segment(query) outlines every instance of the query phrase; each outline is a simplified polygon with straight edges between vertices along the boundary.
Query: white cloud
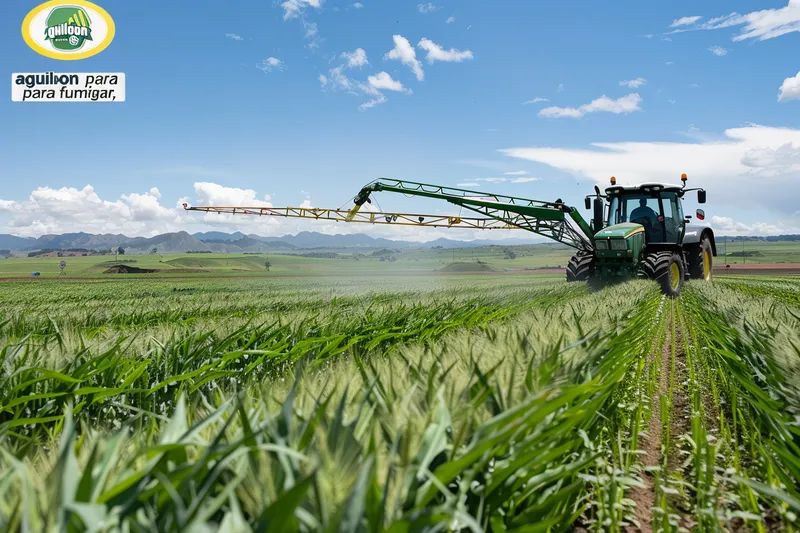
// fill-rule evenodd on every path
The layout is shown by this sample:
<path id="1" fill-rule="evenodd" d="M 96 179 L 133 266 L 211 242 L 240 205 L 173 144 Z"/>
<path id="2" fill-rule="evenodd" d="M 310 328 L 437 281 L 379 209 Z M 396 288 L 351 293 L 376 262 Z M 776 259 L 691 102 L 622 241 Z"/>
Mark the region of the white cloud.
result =
<path id="1" fill-rule="evenodd" d="M 355 2 L 357 3 L 352 4 L 352 7 L 356 9 L 360 9 L 364 7 L 360 2 Z"/>
<path id="2" fill-rule="evenodd" d="M 722 47 L 715 45 L 708 48 L 709 51 L 716 56 L 723 56 L 727 54 L 729 50 L 726 49 Z"/>
<path id="3" fill-rule="evenodd" d="M 633 80 L 628 80 L 620 81 L 619 84 L 621 86 L 625 86 L 631 88 L 638 88 L 645 84 L 646 84 L 646 79 L 640 77 Z"/>
<path id="4" fill-rule="evenodd" d="M 477 183 L 470 182 L 466 183 L 458 183 L 457 186 L 460 187 L 468 187 L 479 186 L 479 184 Z"/>
<path id="5" fill-rule="evenodd" d="M 473 59 L 473 55 L 470 50 L 460 51 L 453 48 L 446 50 L 436 43 L 426 38 L 422 38 L 418 45 L 421 48 L 427 51 L 426 59 L 430 65 L 435 61 L 452 62 L 460 62 L 466 60 Z"/>
<path id="6" fill-rule="evenodd" d="M 226 33 L 225 36 L 229 38 L 237 41 L 241 41 L 244 40 L 241 36 L 231 33 Z"/>
<path id="7" fill-rule="evenodd" d="M 736 221 L 731 217 L 714 215 L 710 218 L 712 226 L 718 235 L 733 236 L 758 236 L 795 234 L 800 233 L 800 225 L 786 222 L 774 223 L 756 222 L 751 224 L 747 224 Z M 736 246 L 731 244 L 732 251 Z M 723 247 L 718 243 L 718 249 Z"/>
<path id="8" fill-rule="evenodd" d="M 321 7 L 321 0 L 286 0 L 280 5 L 284 10 L 284 20 L 301 16 L 307 7 L 310 7 L 318 9 Z"/>
<path id="9" fill-rule="evenodd" d="M 346 65 L 341 65 L 329 70 L 329 76 L 319 75 L 318 78 L 323 89 L 330 87 L 335 90 L 343 90 L 353 95 L 368 96 L 368 100 L 359 105 L 360 110 L 366 110 L 388 101 L 384 94 L 380 92 L 381 89 L 399 91 L 410 95 L 412 91 L 403 87 L 400 83 L 395 81 L 387 73 L 382 72 L 377 75 L 368 77 L 367 83 L 352 79 L 342 73 Z"/>
<path id="10" fill-rule="evenodd" d="M 198 206 L 209 205 L 234 206 L 272 207 L 271 203 L 267 201 L 259 200 L 256 191 L 250 189 L 246 189 L 227 187 L 211 182 L 194 182 L 194 191 Z"/>
<path id="11" fill-rule="evenodd" d="M 796 100 L 800 99 L 800 72 L 795 76 L 786 78 L 783 82 L 779 89 L 778 102 L 785 102 L 791 100 Z"/>
<path id="12" fill-rule="evenodd" d="M 378 90 L 388 90 L 410 94 L 413 92 L 409 89 L 403 87 L 402 83 L 393 79 L 387 72 L 381 72 L 377 74 L 368 76 L 368 82 L 371 87 Z"/>
<path id="13" fill-rule="evenodd" d="M 419 12 L 424 14 L 427 13 L 432 12 L 438 9 L 439 9 L 439 7 L 431 3 L 427 3 L 425 4 L 418 4 L 417 8 Z"/>
<path id="14" fill-rule="evenodd" d="M 361 67 L 368 64 L 367 56 L 365 51 L 361 48 L 357 48 L 354 52 L 344 52 L 340 56 L 347 59 L 347 66 L 350 68 Z"/>
<path id="15" fill-rule="evenodd" d="M 303 21 L 303 26 L 306 31 L 305 38 L 314 40 L 310 46 L 315 47 L 316 40 L 313 39 L 318 35 L 318 27 L 317 23 L 310 23 L 304 20 Z"/>
<path id="16" fill-rule="evenodd" d="M 800 0 L 788 0 L 786 7 L 767 9 L 741 14 L 735 12 L 712 19 L 703 24 L 697 25 L 687 29 L 675 29 L 672 33 L 693 30 L 713 30 L 741 26 L 740 33 L 732 37 L 732 41 L 741 41 L 751 39 L 762 41 L 782 36 L 794 32 L 800 31 Z"/>
<path id="17" fill-rule="evenodd" d="M 638 93 L 632 93 L 615 100 L 603 95 L 589 103 L 576 108 L 567 108 L 555 106 L 545 108 L 539 111 L 539 116 L 547 118 L 580 118 L 589 113 L 604 112 L 619 114 L 627 114 L 641 109 L 640 106 L 642 99 Z"/>
<path id="18" fill-rule="evenodd" d="M 270 72 L 273 70 L 283 71 L 287 68 L 284 63 L 280 60 L 274 57 L 270 57 L 265 59 L 260 63 L 255 66 L 265 72 Z"/>
<path id="19" fill-rule="evenodd" d="M 536 97 L 523 103 L 524 104 L 533 104 L 543 102 L 549 102 L 549 99 L 540 97 Z"/>
<path id="20" fill-rule="evenodd" d="M 499 151 L 511 157 L 542 163 L 579 176 L 584 176 L 605 184 L 610 176 L 615 175 L 619 184 L 632 184 L 651 181 L 679 182 L 679 177 L 683 172 L 689 175 L 689 184 L 707 188 L 711 205 L 737 206 L 750 212 L 759 207 L 770 212 L 794 213 L 797 209 L 796 199 L 800 196 L 800 129 L 751 125 L 726 130 L 724 140 L 712 139 L 695 142 L 635 142 L 593 143 L 586 149 L 530 147 L 508 148 Z"/>
<path id="21" fill-rule="evenodd" d="M 674 28 L 676 27 L 690 25 L 694 24 L 702 18 L 701 16 L 687 16 L 674 20 L 670 27 Z"/>
<path id="22" fill-rule="evenodd" d="M 565 87 L 563 83 L 559 83 L 557 87 L 557 92 L 563 92 L 565 89 Z"/>
<path id="23" fill-rule="evenodd" d="M 522 176 L 528 174 L 528 172 L 523 170 L 518 171 L 504 172 L 504 175 L 513 176 Z"/>
<path id="24" fill-rule="evenodd" d="M 447 18 L 445 22 L 447 23 L 445 24 L 450 24 L 454 22 L 456 20 L 454 16 L 451 16 Z"/>
<path id="25" fill-rule="evenodd" d="M 270 203 L 261 199 L 267 197 L 252 190 L 227 187 L 214 183 L 200 182 L 194 184 L 193 198 L 178 198 L 168 206 L 158 189 L 152 187 L 148 192 L 124 194 L 114 201 L 100 198 L 90 184 L 82 188 L 63 187 L 59 189 L 45 187 L 34 190 L 26 201 L 0 200 L 0 211 L 7 223 L 0 222 L 0 232 L 29 237 L 38 237 L 44 234 L 76 232 L 124 234 L 129 237 L 149 237 L 168 232 L 186 231 L 190 233 L 213 230 L 229 232 L 239 231 L 266 236 L 296 234 L 301 231 L 315 231 L 326 234 L 342 234 L 367 233 L 373 236 L 422 242 L 431 241 L 441 237 L 465 240 L 490 238 L 481 230 L 419 228 L 385 225 L 345 224 L 315 220 L 307 220 L 279 217 L 220 214 L 185 211 L 182 206 L 183 202 L 193 205 L 225 205 L 263 207 L 272 207 Z M 530 236 L 519 231 L 493 233 L 490 237 L 496 239 Z M 314 206 L 306 193 L 301 205 L 306 208 Z M 368 210 L 375 208 L 367 204 L 363 209 Z M 300 203 L 293 200 L 288 205 Z M 457 210 L 449 210 L 454 216 Z"/>
<path id="26" fill-rule="evenodd" d="M 673 65 L 674 63 L 673 61 L 669 61 L 664 64 L 668 65 Z"/>
<path id="27" fill-rule="evenodd" d="M 698 84 L 694 83 L 688 85 L 688 88 L 698 88 L 699 86 Z"/>
<path id="28" fill-rule="evenodd" d="M 63 233 L 77 231 L 104 233 L 152 232 L 159 227 L 177 228 L 180 221 L 180 215 L 176 209 L 167 208 L 159 203 L 161 195 L 158 189 L 154 187 L 145 193 L 122 194 L 117 201 L 107 201 L 100 198 L 90 184 L 81 189 L 66 187 L 55 189 L 48 187 L 40 187 L 32 191 L 27 201 L 0 201 L 0 209 L 11 213 L 11 219 L 3 231 L 22 236 L 37 236 L 48 233 Z"/>
<path id="29" fill-rule="evenodd" d="M 415 49 L 406 38 L 398 34 L 394 34 L 393 39 L 395 46 L 392 50 L 385 54 L 384 59 L 398 60 L 410 67 L 416 78 L 421 82 L 424 78 L 424 73 L 420 62 L 416 58 Z"/>
<path id="30" fill-rule="evenodd" d="M 752 148 L 745 153 L 740 160 L 742 164 L 753 169 L 763 176 L 772 176 L 800 172 L 800 143 L 796 148 L 791 141 L 775 148 L 768 147 L 758 148 Z"/>
<path id="31" fill-rule="evenodd" d="M 489 178 L 472 178 L 472 181 L 478 182 L 480 181 L 490 183 L 510 183 L 514 184 L 519 183 L 526 183 L 540 180 L 539 178 L 531 177 L 518 177 L 514 178 L 498 177 L 491 177 Z M 513 175 L 517 173 L 512 172 L 510 173 L 504 173 L 508 175 Z M 473 184 L 477 186 L 477 183 Z"/>

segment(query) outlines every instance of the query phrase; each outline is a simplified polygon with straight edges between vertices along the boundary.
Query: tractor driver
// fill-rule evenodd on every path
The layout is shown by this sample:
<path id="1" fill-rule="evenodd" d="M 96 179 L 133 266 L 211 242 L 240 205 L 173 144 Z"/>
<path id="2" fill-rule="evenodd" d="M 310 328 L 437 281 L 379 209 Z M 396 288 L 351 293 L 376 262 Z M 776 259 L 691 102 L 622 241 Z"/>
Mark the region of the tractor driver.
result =
<path id="1" fill-rule="evenodd" d="M 631 212 L 630 219 L 632 222 L 638 219 L 648 219 L 650 227 L 655 227 L 657 219 L 657 215 L 655 211 L 647 205 L 647 201 L 646 198 L 640 198 L 639 202 L 639 206 Z"/>

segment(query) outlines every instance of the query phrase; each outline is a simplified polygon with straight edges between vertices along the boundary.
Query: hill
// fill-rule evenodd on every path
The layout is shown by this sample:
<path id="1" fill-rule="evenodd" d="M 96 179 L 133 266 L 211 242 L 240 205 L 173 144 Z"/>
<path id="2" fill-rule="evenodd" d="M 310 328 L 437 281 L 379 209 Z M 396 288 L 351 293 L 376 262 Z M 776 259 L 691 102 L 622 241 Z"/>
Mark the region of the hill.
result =
<path id="1" fill-rule="evenodd" d="M 122 234 L 92 234 L 83 232 L 60 234 L 47 234 L 36 239 L 0 234 L 0 250 L 10 250 L 18 253 L 45 250 L 61 251 L 71 249 L 107 251 L 121 247 L 129 254 L 149 254 L 155 248 L 157 253 L 185 253 L 194 252 L 227 254 L 293 252 L 304 250 L 344 251 L 349 250 L 368 251 L 386 249 L 392 250 L 469 248 L 491 246 L 516 246 L 540 243 L 548 243 L 556 249 L 568 249 L 562 245 L 520 230 L 521 238 L 464 241 L 444 238 L 423 242 L 396 240 L 372 236 L 362 233 L 333 235 L 307 231 L 276 237 L 267 237 L 239 232 L 227 233 L 218 231 L 190 234 L 184 231 L 146 237 L 129 237 Z M 718 243 L 745 241 L 774 242 L 795 242 L 800 240 L 800 235 L 784 235 L 767 237 L 717 237 Z"/>

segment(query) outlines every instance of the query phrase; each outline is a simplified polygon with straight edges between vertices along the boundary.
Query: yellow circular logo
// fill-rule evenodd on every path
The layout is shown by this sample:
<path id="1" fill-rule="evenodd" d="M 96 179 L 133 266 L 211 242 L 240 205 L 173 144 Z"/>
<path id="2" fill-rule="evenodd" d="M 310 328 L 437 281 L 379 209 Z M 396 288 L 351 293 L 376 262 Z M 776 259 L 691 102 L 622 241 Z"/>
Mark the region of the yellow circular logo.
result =
<path id="1" fill-rule="evenodd" d="M 61 60 L 78 60 L 93 56 L 104 50 L 113 40 L 115 33 L 115 24 L 110 15 L 101 7 L 85 0 L 50 0 L 36 7 L 27 14 L 22 25 L 22 35 L 25 41 L 34 51 L 49 58 Z"/>

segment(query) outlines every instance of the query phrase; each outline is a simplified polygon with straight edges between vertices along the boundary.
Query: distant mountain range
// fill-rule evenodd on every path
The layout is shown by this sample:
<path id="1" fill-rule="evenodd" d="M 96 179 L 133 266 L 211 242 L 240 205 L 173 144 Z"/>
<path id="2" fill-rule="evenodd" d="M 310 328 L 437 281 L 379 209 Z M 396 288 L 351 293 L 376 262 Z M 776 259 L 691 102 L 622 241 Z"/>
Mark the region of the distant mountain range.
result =
<path id="1" fill-rule="evenodd" d="M 537 241 L 526 239 L 518 239 L 461 241 L 442 238 L 422 243 L 418 242 L 378 238 L 363 234 L 332 235 L 306 231 L 280 237 L 264 237 L 253 234 L 246 235 L 240 232 L 228 233 L 214 231 L 192 234 L 183 231 L 172 233 L 166 233 L 149 238 L 139 237 L 132 238 L 121 234 L 105 234 L 73 233 L 44 235 L 38 238 L 26 238 L 0 233 L 0 250 L 10 250 L 14 252 L 28 252 L 42 250 L 67 250 L 71 249 L 106 250 L 121 247 L 128 253 L 136 254 L 149 253 L 155 248 L 158 253 L 210 252 L 215 253 L 261 253 L 328 248 L 343 249 L 372 249 L 391 248 L 396 249 L 441 247 L 446 248 L 457 248 L 496 245 L 510 246 L 532 244 Z M 789 241 L 800 241 L 800 235 L 782 235 L 766 237 L 717 237 L 718 242 L 746 240 Z"/>
<path id="2" fill-rule="evenodd" d="M 260 253 L 327 248 L 345 249 L 349 248 L 366 249 L 392 248 L 396 249 L 415 248 L 455 248 L 494 245 L 510 245 L 531 244 L 536 241 L 521 239 L 460 241 L 441 238 L 423 243 L 372 237 L 365 234 L 331 235 L 308 231 L 280 237 L 264 237 L 253 234 L 247 235 L 240 232 L 228 233 L 214 231 L 192 234 L 182 231 L 173 233 L 166 233 L 149 238 L 139 237 L 133 238 L 120 234 L 105 234 L 73 233 L 44 235 L 36 239 L 0 234 L 0 250 L 9 250 L 17 252 L 27 252 L 41 250 L 71 250 L 78 249 L 97 250 L 122 248 L 129 254 L 151 253 L 154 247 L 158 253 L 210 252 L 215 253 Z"/>

